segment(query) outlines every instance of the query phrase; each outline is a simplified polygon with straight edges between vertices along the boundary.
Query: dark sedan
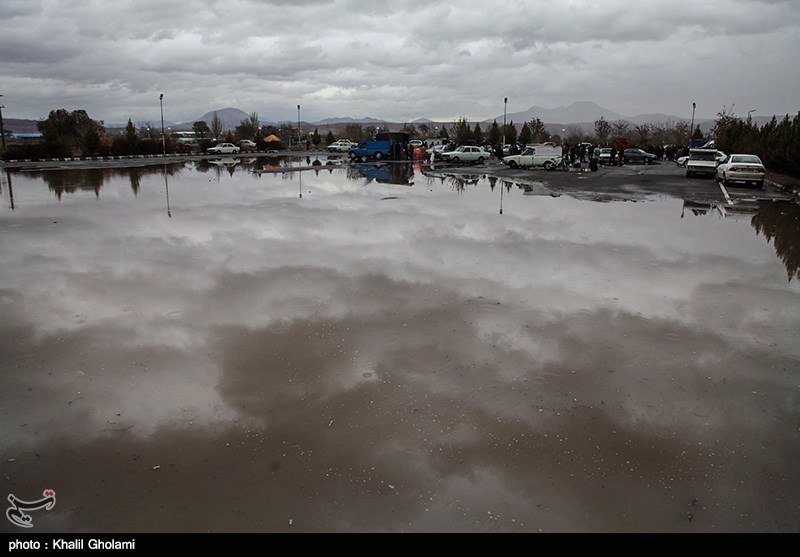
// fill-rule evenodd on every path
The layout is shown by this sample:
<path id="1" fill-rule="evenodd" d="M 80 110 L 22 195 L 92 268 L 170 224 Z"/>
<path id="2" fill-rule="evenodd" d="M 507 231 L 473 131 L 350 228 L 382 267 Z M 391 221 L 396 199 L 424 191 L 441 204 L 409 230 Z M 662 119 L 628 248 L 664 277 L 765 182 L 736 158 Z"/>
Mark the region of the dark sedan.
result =
<path id="1" fill-rule="evenodd" d="M 625 163 L 635 163 L 650 164 L 658 159 L 655 154 L 648 153 L 641 149 L 630 148 L 624 150 L 623 157 Z"/>

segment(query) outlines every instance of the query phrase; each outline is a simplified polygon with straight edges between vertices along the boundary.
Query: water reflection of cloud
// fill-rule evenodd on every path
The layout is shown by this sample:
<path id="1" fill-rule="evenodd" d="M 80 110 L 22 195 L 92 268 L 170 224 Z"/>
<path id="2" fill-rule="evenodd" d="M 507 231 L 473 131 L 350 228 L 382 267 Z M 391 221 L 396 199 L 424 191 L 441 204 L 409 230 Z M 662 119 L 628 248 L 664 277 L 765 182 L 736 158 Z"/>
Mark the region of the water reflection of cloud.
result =
<path id="1" fill-rule="evenodd" d="M 21 185 L 20 208 L 0 214 L 2 353 L 5 357 L 4 436 L 9 444 L 37 446 L 41 438 L 80 438 L 99 454 L 114 447 L 120 434 L 140 452 L 156 449 L 188 467 L 192 464 L 168 447 L 185 442 L 221 468 L 217 447 L 239 443 L 238 458 L 255 463 L 243 476 L 266 482 L 289 501 L 302 486 L 317 485 L 313 502 L 330 511 L 358 484 L 371 490 L 344 513 L 310 511 L 318 528 L 380 528 L 391 520 L 385 498 L 395 491 L 398 515 L 409 529 L 430 527 L 466 512 L 463 528 L 490 529 L 486 510 L 556 529 L 570 529 L 563 517 L 604 499 L 593 482 L 603 480 L 613 495 L 624 499 L 628 518 L 603 517 L 599 507 L 583 515 L 586 528 L 641 525 L 631 515 L 664 522 L 669 505 L 648 509 L 647 504 L 664 485 L 687 498 L 694 489 L 741 508 L 752 494 L 720 496 L 729 479 L 712 474 L 710 487 L 697 478 L 719 455 L 765 439 L 779 449 L 758 459 L 794 481 L 785 457 L 796 449 L 793 431 L 773 425 L 796 418 L 792 372 L 797 369 L 798 290 L 770 249 L 746 224 L 700 218 L 680 220 L 680 202 L 657 200 L 643 204 L 600 204 L 507 192 L 505 215 L 496 214 L 497 191 L 476 187 L 457 195 L 446 186 L 359 185 L 336 173 L 303 176 L 304 199 L 297 198 L 296 183 L 276 176 L 222 175 L 219 183 L 187 170 L 169 178 L 173 217 L 167 217 L 158 176 L 142 176 L 135 198 L 124 180 L 104 184 L 99 199 L 77 192 L 59 201 Z M 290 479 L 282 488 L 266 471 L 277 461 Z M 216 492 L 210 482 L 193 497 L 207 505 Z M 151 504 L 162 502 L 148 479 L 140 479 Z M 227 483 L 239 502 L 246 496 L 240 486 Z M 274 528 L 287 517 L 269 513 Z M 203 426 L 207 439 L 190 431 Z M 748 465 L 736 455 L 733 467 Z"/>

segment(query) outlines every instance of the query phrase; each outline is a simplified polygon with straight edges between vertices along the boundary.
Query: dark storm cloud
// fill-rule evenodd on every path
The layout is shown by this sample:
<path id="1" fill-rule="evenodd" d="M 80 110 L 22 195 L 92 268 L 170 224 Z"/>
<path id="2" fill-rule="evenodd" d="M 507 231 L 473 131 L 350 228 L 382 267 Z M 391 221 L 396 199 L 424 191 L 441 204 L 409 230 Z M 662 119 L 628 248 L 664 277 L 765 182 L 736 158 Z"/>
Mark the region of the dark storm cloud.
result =
<path id="1" fill-rule="evenodd" d="M 712 117 L 724 106 L 736 105 L 741 111 L 756 109 L 756 116 L 796 111 L 800 76 L 786 68 L 785 57 L 799 50 L 800 3 L 792 2 L 714 0 L 701 3 L 679 0 L 669 2 L 582 2 L 507 1 L 494 3 L 317 1 L 123 1 L 112 3 L 92 1 L 59 1 L 4 2 L 0 27 L 0 76 L 8 117 L 40 117 L 56 107 L 81 108 L 106 121 L 155 119 L 161 91 L 168 120 L 192 120 L 208 111 L 233 105 L 271 121 L 293 117 L 296 104 L 303 105 L 303 119 L 313 120 L 334 116 L 370 116 L 400 121 L 426 117 L 450 120 L 456 117 L 490 118 L 502 113 L 502 98 L 509 97 L 509 110 L 520 111 L 534 105 L 552 107 L 586 99 L 626 115 L 657 112 L 685 116 L 692 102 L 698 102 L 698 117 Z"/>

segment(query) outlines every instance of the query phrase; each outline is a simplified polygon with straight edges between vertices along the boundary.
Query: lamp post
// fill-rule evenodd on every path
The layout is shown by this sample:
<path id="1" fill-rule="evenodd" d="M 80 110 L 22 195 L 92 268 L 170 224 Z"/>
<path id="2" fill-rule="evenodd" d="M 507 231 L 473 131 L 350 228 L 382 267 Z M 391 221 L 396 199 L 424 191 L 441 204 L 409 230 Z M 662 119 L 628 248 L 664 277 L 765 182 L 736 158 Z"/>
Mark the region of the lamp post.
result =
<path id="1" fill-rule="evenodd" d="M 1 102 L 0 104 L 0 135 L 2 138 L 2 147 L 5 148 L 6 146 L 6 141 L 4 128 L 2 114 L 2 110 L 4 106 Z M 0 98 L 4 95 L 0 94 Z"/>
<path id="2" fill-rule="evenodd" d="M 501 149 L 505 147 L 506 141 L 506 125 L 507 103 L 508 99 L 506 96 L 504 99 L 504 112 L 503 125 L 502 144 Z"/>
<path id="3" fill-rule="evenodd" d="M 748 122 L 752 121 L 751 120 L 751 114 L 757 110 L 758 109 L 750 109 L 752 110 L 748 110 L 747 115 L 748 113 Z M 0 124 L 1 126 L 2 120 L 1 115 L 0 117 Z"/>
<path id="4" fill-rule="evenodd" d="M 163 107 L 163 93 L 161 93 L 159 97 L 161 113 L 161 117 L 162 139 L 162 154 L 164 157 L 166 153 L 165 144 L 164 126 Z"/>
<path id="5" fill-rule="evenodd" d="M 298 117 L 298 147 L 300 147 L 301 138 L 300 121 L 300 106 L 298 103 L 297 107 Z"/>
<path id="6" fill-rule="evenodd" d="M 690 130 L 690 145 L 691 143 L 691 139 L 693 135 L 694 131 L 694 122 L 695 116 L 696 104 L 694 101 L 692 104 L 692 116 Z"/>

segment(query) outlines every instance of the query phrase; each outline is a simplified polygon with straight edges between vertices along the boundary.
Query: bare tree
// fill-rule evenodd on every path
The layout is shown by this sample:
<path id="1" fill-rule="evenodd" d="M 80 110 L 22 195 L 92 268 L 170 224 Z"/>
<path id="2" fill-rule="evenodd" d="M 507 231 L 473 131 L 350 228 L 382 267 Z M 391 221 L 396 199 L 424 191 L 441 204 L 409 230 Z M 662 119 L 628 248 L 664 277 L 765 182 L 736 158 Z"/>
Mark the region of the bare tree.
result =
<path id="1" fill-rule="evenodd" d="M 602 115 L 599 119 L 594 122 L 595 133 L 597 140 L 600 145 L 607 145 L 609 136 L 611 129 L 611 125 L 607 122 Z"/>
<path id="2" fill-rule="evenodd" d="M 212 117 L 211 122 L 211 126 L 210 124 L 213 139 L 218 140 L 223 130 L 223 126 L 221 120 L 218 115 L 216 111 L 215 111 Z"/>
<path id="3" fill-rule="evenodd" d="M 644 124 L 636 125 L 635 128 L 636 140 L 641 147 L 648 144 L 650 140 L 650 135 L 652 127 L 650 123 L 642 123 Z"/>
<path id="4" fill-rule="evenodd" d="M 584 136 L 583 131 L 581 127 L 576 125 L 569 125 L 565 128 L 565 132 L 566 136 L 565 139 L 567 143 L 572 144 L 576 144 L 582 141 Z"/>

